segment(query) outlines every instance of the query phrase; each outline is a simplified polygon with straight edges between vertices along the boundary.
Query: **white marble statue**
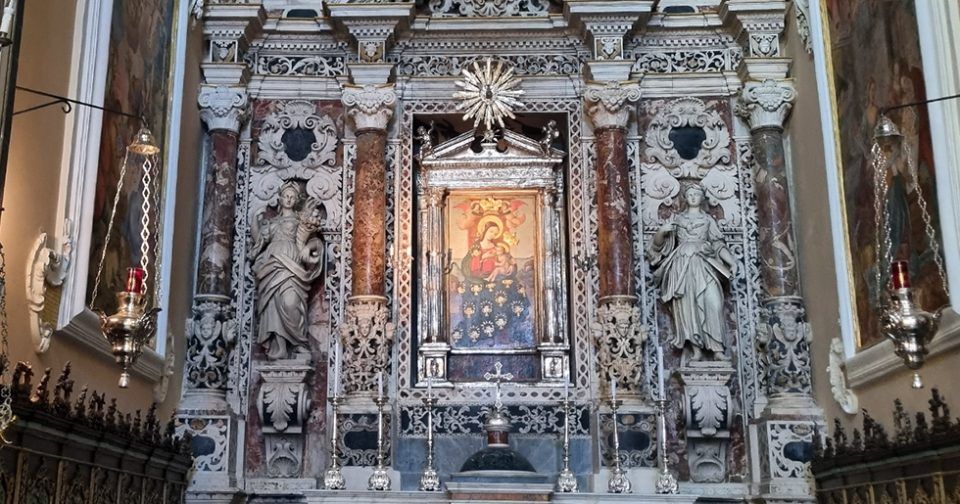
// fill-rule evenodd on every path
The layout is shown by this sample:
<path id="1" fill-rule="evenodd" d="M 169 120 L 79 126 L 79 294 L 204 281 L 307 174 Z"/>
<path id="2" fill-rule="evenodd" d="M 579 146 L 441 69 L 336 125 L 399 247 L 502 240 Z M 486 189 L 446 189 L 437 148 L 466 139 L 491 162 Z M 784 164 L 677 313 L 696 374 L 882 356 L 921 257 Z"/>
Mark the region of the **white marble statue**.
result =
<path id="1" fill-rule="evenodd" d="M 699 361 L 706 357 L 725 359 L 723 337 L 723 283 L 736 273 L 736 261 L 726 245 L 716 220 L 702 210 L 704 191 L 699 185 L 691 185 L 683 192 L 687 205 L 686 210 L 673 216 L 659 228 L 646 252 L 647 257 L 654 269 L 654 278 L 659 284 L 661 300 L 670 305 L 674 324 L 674 334 L 671 342 L 674 347 L 683 349 L 688 361 Z"/>
<path id="2" fill-rule="evenodd" d="M 310 198 L 303 202 L 302 188 L 295 182 L 286 182 L 280 190 L 277 214 L 271 218 L 260 212 L 253 221 L 252 230 L 254 245 L 250 253 L 255 257 L 253 268 L 258 284 L 258 330 L 257 341 L 262 344 L 268 358 L 272 360 L 288 358 L 292 354 L 309 355 L 307 327 L 308 298 L 312 283 L 321 275 L 323 268 L 324 244 L 320 235 L 320 228 L 324 218 L 324 207 L 320 201 Z"/>

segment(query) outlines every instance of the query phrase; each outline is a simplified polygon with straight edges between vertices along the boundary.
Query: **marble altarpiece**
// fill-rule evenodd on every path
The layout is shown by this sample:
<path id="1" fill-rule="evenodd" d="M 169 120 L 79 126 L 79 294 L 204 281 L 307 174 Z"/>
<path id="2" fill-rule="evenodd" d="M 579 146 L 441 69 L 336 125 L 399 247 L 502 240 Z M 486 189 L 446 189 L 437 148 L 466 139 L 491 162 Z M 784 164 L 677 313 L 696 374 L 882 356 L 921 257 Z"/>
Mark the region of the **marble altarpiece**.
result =
<path id="1" fill-rule="evenodd" d="M 638 494 L 652 494 L 659 459 L 654 398 L 665 395 L 668 462 L 681 481 L 681 494 L 764 498 L 772 503 L 809 500 L 807 471 L 813 427 L 820 421 L 810 395 L 808 337 L 793 252 L 782 152 L 783 125 L 795 97 L 780 50 L 785 7 L 729 0 L 687 16 L 651 11 L 655 2 L 628 2 L 614 14 L 591 2 L 529 2 L 327 2 L 326 7 L 209 1 L 197 10 L 209 47 L 199 101 L 212 146 L 206 170 L 230 170 L 232 190 L 205 196 L 206 234 L 229 233 L 231 285 L 197 294 L 189 342 L 180 431 L 193 433 L 197 468 L 191 494 L 196 501 L 228 502 L 233 494 L 260 500 L 292 495 L 315 503 L 334 495 L 321 489 L 328 464 L 335 346 L 343 348 L 340 452 L 350 491 L 363 489 L 376 458 L 375 376 L 383 372 L 390 403 L 385 442 L 395 490 L 414 491 L 425 460 L 425 377 L 433 377 L 437 463 L 443 481 L 483 444 L 483 425 L 493 402 L 494 387 L 484 376 L 499 362 L 517 378 L 503 385 L 505 407 L 513 425 L 512 447 L 529 459 L 539 473 L 554 475 L 560 470 L 564 382 L 572 394 L 571 462 L 582 492 L 604 493 L 612 457 L 611 378 L 625 402 L 617 419 L 622 460 Z M 525 95 L 506 124 L 486 137 L 461 115 L 452 96 L 460 71 L 491 56 L 522 79 Z M 274 298 L 293 337 L 284 337 L 266 324 Z M 665 390 L 659 390 L 657 347 L 663 352 Z M 263 253 L 288 254 L 289 260 L 266 262 Z M 698 278 L 668 288 L 672 267 L 675 279 Z"/>

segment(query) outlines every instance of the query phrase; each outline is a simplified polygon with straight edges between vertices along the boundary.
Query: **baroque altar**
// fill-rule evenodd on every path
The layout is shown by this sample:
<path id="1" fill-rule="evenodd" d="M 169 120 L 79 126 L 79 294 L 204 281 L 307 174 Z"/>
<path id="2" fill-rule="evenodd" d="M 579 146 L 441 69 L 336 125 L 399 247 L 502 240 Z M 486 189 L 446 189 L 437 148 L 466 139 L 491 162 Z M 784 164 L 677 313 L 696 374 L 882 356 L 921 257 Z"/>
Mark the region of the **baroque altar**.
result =
<path id="1" fill-rule="evenodd" d="M 510 420 L 502 441 L 549 483 L 543 499 L 561 502 L 629 501 L 690 502 L 698 497 L 812 502 L 808 468 L 814 429 L 823 422 L 811 398 L 808 327 L 797 281 L 782 131 L 796 96 L 781 49 L 786 3 L 731 0 L 661 10 L 655 1 L 444 0 L 391 2 L 278 0 L 259 2 L 198 2 L 196 13 L 210 47 L 198 100 L 210 144 L 198 276 L 223 271 L 232 281 L 197 285 L 177 432 L 192 434 L 197 467 L 187 498 L 193 502 L 449 501 L 459 498 L 450 492 L 417 492 L 429 451 L 444 485 L 488 442 L 490 417 L 500 413 Z M 656 494 L 658 478 L 665 472 L 679 480 L 679 494 Z M 554 486 L 566 464 L 578 484 L 576 494 Z M 340 468 L 345 489 L 324 488 L 325 472 Z M 375 467 L 390 491 L 371 485 Z M 617 476 L 629 482 L 621 495 L 614 491 Z M 492 376 L 511 376 L 494 387 Z"/>

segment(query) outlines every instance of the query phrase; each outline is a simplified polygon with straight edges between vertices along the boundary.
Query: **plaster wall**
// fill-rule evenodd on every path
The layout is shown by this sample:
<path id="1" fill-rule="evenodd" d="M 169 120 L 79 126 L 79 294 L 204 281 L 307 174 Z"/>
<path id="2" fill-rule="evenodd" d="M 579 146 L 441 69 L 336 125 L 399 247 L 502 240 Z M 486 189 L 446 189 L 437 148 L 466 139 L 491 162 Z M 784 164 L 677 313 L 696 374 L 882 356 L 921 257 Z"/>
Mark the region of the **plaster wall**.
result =
<path id="1" fill-rule="evenodd" d="M 72 135 L 66 129 L 67 116 L 56 106 L 15 117 L 12 125 L 9 160 L 3 204 L 5 210 L 0 228 L 0 238 L 6 254 L 7 294 L 11 361 L 29 361 L 38 375 L 47 367 L 54 368 L 54 377 L 68 360 L 71 364 L 78 389 L 84 385 L 117 398 L 119 407 L 126 412 L 147 408 L 160 394 L 155 394 L 153 383 L 134 373 L 130 389 L 117 388 L 119 368 L 112 360 L 60 333 L 55 333 L 49 350 L 42 354 L 35 353 L 30 335 L 26 287 L 32 245 L 41 230 L 48 231 L 48 246 L 59 248 L 54 243 L 61 195 L 58 189 L 68 164 L 62 161 L 66 144 Z M 200 127 L 196 103 L 201 38 L 197 26 L 189 26 L 183 108 L 179 175 L 176 200 L 170 199 L 176 210 L 174 254 L 166 260 L 173 272 L 169 311 L 176 355 L 174 372 L 159 413 L 165 418 L 171 414 L 178 400 L 185 340 L 182 320 L 186 320 L 192 291 L 194 239 L 199 186 Z M 17 84 L 69 97 L 73 95 L 71 84 L 72 58 L 78 48 L 77 2 L 73 0 L 26 1 Z M 14 109 L 18 110 L 44 102 L 45 98 L 18 91 Z M 58 289 L 49 289 L 47 303 L 57 303 Z M 78 242 L 75 247 L 88 246 Z"/>

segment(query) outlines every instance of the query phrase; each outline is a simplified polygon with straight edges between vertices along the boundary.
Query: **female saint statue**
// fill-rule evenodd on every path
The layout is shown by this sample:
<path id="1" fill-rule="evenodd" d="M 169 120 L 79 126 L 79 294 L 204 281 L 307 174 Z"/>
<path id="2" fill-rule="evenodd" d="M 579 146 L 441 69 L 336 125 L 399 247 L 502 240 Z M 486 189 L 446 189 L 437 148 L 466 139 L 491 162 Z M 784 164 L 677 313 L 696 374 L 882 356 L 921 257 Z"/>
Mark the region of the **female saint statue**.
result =
<path id="1" fill-rule="evenodd" d="M 319 200 L 310 197 L 301 207 L 302 189 L 298 183 L 291 181 L 281 186 L 277 214 L 271 218 L 260 213 L 254 220 L 252 230 L 254 245 L 250 253 L 255 259 L 253 270 L 258 282 L 258 316 L 259 324 L 257 340 L 263 347 L 268 358 L 272 360 L 288 358 L 292 353 L 309 355 L 307 328 L 308 296 L 313 282 L 321 275 L 323 268 L 324 244 L 319 233 L 324 216 L 324 208 Z"/>
<path id="2" fill-rule="evenodd" d="M 736 261 L 726 245 L 716 220 L 701 210 L 705 191 L 698 185 L 691 185 L 685 189 L 686 210 L 673 216 L 659 228 L 646 252 L 647 257 L 654 268 L 654 278 L 659 284 L 661 300 L 670 305 L 675 329 L 671 344 L 683 350 L 692 362 L 702 360 L 704 350 L 711 357 L 725 360 L 722 332 L 723 324 L 723 279 L 729 280 L 736 272 Z"/>

